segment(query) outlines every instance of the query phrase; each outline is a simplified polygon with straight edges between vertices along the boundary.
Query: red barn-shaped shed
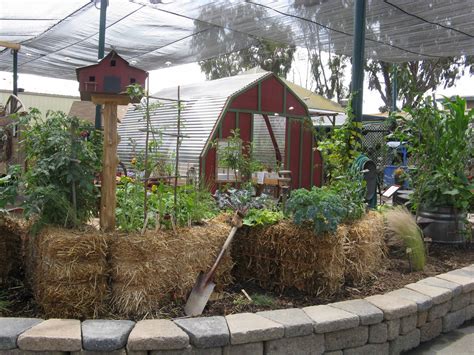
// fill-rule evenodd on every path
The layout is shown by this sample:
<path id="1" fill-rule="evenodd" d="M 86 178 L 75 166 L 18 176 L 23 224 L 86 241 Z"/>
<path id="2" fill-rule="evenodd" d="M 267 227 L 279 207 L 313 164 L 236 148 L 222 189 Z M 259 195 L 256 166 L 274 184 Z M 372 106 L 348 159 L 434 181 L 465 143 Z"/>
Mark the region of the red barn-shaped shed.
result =
<path id="1" fill-rule="evenodd" d="M 181 117 L 183 124 L 181 131 L 184 136 L 180 149 L 180 175 L 185 176 L 190 167 L 199 172 L 199 176 L 214 190 L 218 185 L 235 181 L 235 176 L 220 165 L 219 148 L 232 134 L 232 130 L 239 129 L 241 139 L 245 142 L 252 143 L 254 157 L 269 168 L 276 169 L 279 164 L 281 169 L 292 171 L 292 188 L 308 188 L 322 185 L 322 159 L 319 151 L 314 149 L 316 143 L 306 104 L 277 76 L 269 72 L 236 75 L 235 76 L 201 83 L 181 86 L 181 99 L 185 100 Z M 144 150 L 144 139 L 142 114 L 133 110 L 129 110 L 118 130 L 121 140 L 117 150 L 122 161 L 129 162 L 134 157 L 129 141 L 134 141 L 133 152 Z M 176 103 L 167 103 L 163 101 L 163 105 L 158 108 L 151 117 L 152 128 L 163 131 L 160 150 L 171 163 L 176 144 Z M 177 88 L 168 88 L 155 93 L 155 97 L 176 99 Z M 278 163 L 280 154 L 282 164 Z"/>
<path id="2" fill-rule="evenodd" d="M 124 92 L 127 86 L 135 83 L 144 87 L 146 79 L 148 75 L 146 71 L 130 66 L 130 64 L 113 50 L 97 64 L 76 69 L 77 80 L 79 81 L 79 89 L 81 96 L 81 100 L 91 101 L 91 94 L 118 94 Z"/>

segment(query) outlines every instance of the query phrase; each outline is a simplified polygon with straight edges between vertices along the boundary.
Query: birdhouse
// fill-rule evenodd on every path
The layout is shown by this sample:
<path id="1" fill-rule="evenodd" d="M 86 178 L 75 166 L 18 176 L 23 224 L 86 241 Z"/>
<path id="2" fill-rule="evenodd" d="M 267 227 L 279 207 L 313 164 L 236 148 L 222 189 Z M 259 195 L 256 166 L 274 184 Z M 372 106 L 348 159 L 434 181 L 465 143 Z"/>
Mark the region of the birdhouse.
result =
<path id="1" fill-rule="evenodd" d="M 138 84 L 144 87 L 146 79 L 148 75 L 146 71 L 133 67 L 113 49 L 110 53 L 96 64 L 76 69 L 77 80 L 79 81 L 79 88 L 81 100 L 86 101 L 91 101 L 91 95 L 98 94 L 116 95 L 125 93 L 127 85 Z"/>

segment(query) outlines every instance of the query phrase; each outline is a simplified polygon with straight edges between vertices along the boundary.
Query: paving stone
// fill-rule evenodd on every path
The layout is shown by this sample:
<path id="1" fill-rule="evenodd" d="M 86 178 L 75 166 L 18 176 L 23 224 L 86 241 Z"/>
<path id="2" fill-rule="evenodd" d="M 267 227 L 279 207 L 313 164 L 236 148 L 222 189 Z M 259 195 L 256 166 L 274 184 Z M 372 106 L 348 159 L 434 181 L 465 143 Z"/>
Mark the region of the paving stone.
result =
<path id="1" fill-rule="evenodd" d="M 167 350 L 155 350 L 148 353 L 151 355 L 222 355 L 223 351 L 224 350 L 220 347 L 214 348 L 197 348 L 190 346 L 187 347 L 183 349 Z"/>
<path id="2" fill-rule="evenodd" d="M 84 350 L 99 351 L 111 351 L 123 348 L 126 346 L 128 337 L 136 322 L 125 320 L 87 320 L 82 323 L 82 342 Z"/>
<path id="3" fill-rule="evenodd" d="M 226 319 L 230 333 L 230 340 L 231 344 L 240 344 L 263 341 L 284 337 L 285 330 L 283 325 L 253 313 L 240 313 L 226 316 Z"/>
<path id="4" fill-rule="evenodd" d="M 392 354 L 399 354 L 402 352 L 407 351 L 418 346 L 420 343 L 420 329 L 416 329 L 406 335 L 402 335 L 390 342 L 390 346 L 389 353 Z"/>
<path id="5" fill-rule="evenodd" d="M 313 333 L 313 322 L 306 314 L 303 310 L 295 308 L 291 309 L 285 309 L 270 311 L 257 312 L 257 314 L 276 322 L 284 326 L 285 332 L 285 337 L 289 337 L 300 336 L 308 335 Z"/>
<path id="6" fill-rule="evenodd" d="M 324 333 L 356 327 L 359 325 L 359 318 L 358 316 L 343 310 L 325 305 L 321 305 L 319 306 L 312 306 L 303 308 L 303 310 L 309 317 L 313 321 L 315 333 Z"/>
<path id="7" fill-rule="evenodd" d="M 465 319 L 465 311 L 466 310 L 462 309 L 457 311 L 448 313 L 442 318 L 443 328 L 442 330 L 444 333 L 449 332 L 457 328 L 464 323 Z"/>
<path id="8" fill-rule="evenodd" d="M 459 295 L 463 292 L 463 288 L 461 284 L 451 282 L 441 278 L 435 277 L 429 277 L 416 282 L 419 283 L 425 284 L 436 287 L 445 288 L 451 290 L 453 298 L 454 297 Z"/>
<path id="9" fill-rule="evenodd" d="M 383 311 L 385 320 L 389 320 L 403 317 L 417 312 L 417 305 L 415 302 L 407 300 L 403 298 L 396 297 L 387 295 L 376 295 L 365 298 L 366 300 L 374 305 Z"/>
<path id="10" fill-rule="evenodd" d="M 336 350 L 334 351 L 324 352 L 324 355 L 343 355 L 343 351 L 341 350 Z"/>
<path id="11" fill-rule="evenodd" d="M 123 348 L 123 349 L 108 351 L 105 352 L 101 351 L 96 351 L 84 350 L 76 352 L 72 352 L 69 354 L 74 355 L 105 355 L 105 353 L 108 355 L 127 355 L 127 353 L 126 349 Z"/>
<path id="12" fill-rule="evenodd" d="M 361 346 L 367 343 L 368 339 L 368 326 L 359 326 L 359 327 L 332 332 L 326 333 L 324 334 L 325 338 L 325 346 L 326 350 L 336 350 Z"/>
<path id="13" fill-rule="evenodd" d="M 225 318 L 220 316 L 216 316 L 214 317 L 205 317 L 181 319 L 174 320 L 174 322 L 188 334 L 191 344 L 199 348 L 208 348 L 224 346 L 230 344 L 230 337 L 229 332 Z"/>
<path id="14" fill-rule="evenodd" d="M 397 338 L 400 332 L 400 318 L 386 321 L 387 327 L 387 339 L 390 340 Z"/>
<path id="15" fill-rule="evenodd" d="M 371 325 L 369 327 L 369 338 L 368 342 L 371 343 L 384 343 L 387 341 L 388 337 L 388 333 L 387 324 L 385 323 L 381 323 L 377 324 Z"/>
<path id="16" fill-rule="evenodd" d="M 474 278 L 472 277 L 463 276 L 446 273 L 445 274 L 437 275 L 437 278 L 443 279 L 447 281 L 461 285 L 462 285 L 463 292 L 466 293 L 474 291 Z"/>
<path id="17" fill-rule="evenodd" d="M 466 307 L 470 304 L 470 300 L 471 296 L 470 293 L 464 293 L 460 295 L 453 298 L 452 300 L 452 304 L 451 311 L 456 311 Z"/>
<path id="18" fill-rule="evenodd" d="M 411 289 L 418 292 L 426 295 L 430 297 L 435 305 L 449 301 L 452 297 L 452 293 L 449 289 L 438 287 L 432 286 L 427 284 L 419 283 L 412 283 L 405 286 L 405 288 Z"/>
<path id="19" fill-rule="evenodd" d="M 46 351 L 48 352 L 40 351 L 32 351 L 16 349 L 11 349 L 7 350 L 0 350 L 0 355 L 67 355 L 71 354 L 70 352 L 52 351 Z"/>
<path id="20" fill-rule="evenodd" d="M 345 301 L 329 304 L 329 306 L 338 308 L 354 314 L 360 317 L 360 324 L 365 325 L 374 324 L 382 322 L 383 318 L 383 312 L 372 304 L 362 299 L 357 299 L 355 300 L 351 300 Z"/>
<path id="21" fill-rule="evenodd" d="M 474 272 L 469 270 L 463 269 L 456 269 L 458 270 L 453 270 L 446 273 L 446 274 L 453 275 L 470 278 L 474 278 Z"/>
<path id="22" fill-rule="evenodd" d="M 440 335 L 442 331 L 442 320 L 443 319 L 439 318 L 432 321 L 433 322 L 428 322 L 422 326 L 420 328 L 420 340 L 421 342 L 425 342 L 433 339 Z"/>
<path id="23" fill-rule="evenodd" d="M 405 299 L 416 303 L 418 308 L 419 312 L 425 311 L 432 307 L 433 303 L 430 297 L 421 293 L 405 288 L 394 290 L 386 294 L 393 296 Z"/>
<path id="24" fill-rule="evenodd" d="M 133 351 L 171 350 L 176 349 L 185 349 L 189 344 L 189 337 L 185 332 L 170 320 L 158 319 L 154 319 L 152 320 L 144 320 L 137 322 L 129 336 L 127 346 L 128 350 Z"/>
<path id="25" fill-rule="evenodd" d="M 465 320 L 468 321 L 472 319 L 474 319 L 474 305 L 470 305 L 465 308 Z"/>
<path id="26" fill-rule="evenodd" d="M 401 318 L 400 321 L 400 334 L 404 335 L 410 332 L 416 328 L 417 326 L 418 314 L 414 314 L 406 317 Z"/>
<path id="27" fill-rule="evenodd" d="M 223 355 L 263 355 L 264 351 L 264 346 L 262 342 L 255 342 L 257 343 L 252 343 L 237 345 L 230 345 L 223 348 Z"/>
<path id="28" fill-rule="evenodd" d="M 423 311 L 425 312 L 418 312 L 417 325 L 417 327 L 421 327 L 423 325 L 427 322 L 428 315 L 428 311 Z"/>
<path id="29" fill-rule="evenodd" d="M 82 347 L 81 330 L 81 324 L 79 320 L 67 319 L 49 319 L 32 327 L 19 336 L 17 342 L 18 346 L 21 350 L 42 351 L 80 351 Z"/>
<path id="30" fill-rule="evenodd" d="M 451 301 L 436 305 L 431 308 L 428 313 L 428 319 L 427 319 L 429 322 L 435 319 L 440 318 L 447 314 L 451 308 L 452 305 Z"/>
<path id="31" fill-rule="evenodd" d="M 13 349 L 17 348 L 17 339 L 20 334 L 32 327 L 42 322 L 42 319 L 30 318 L 15 318 L 0 318 L 0 349 Z"/>
<path id="32" fill-rule="evenodd" d="M 324 335 L 320 334 L 313 334 L 299 337 L 283 338 L 269 341 L 265 342 L 264 348 L 265 350 L 265 355 L 276 355 L 299 354 L 316 355 L 323 354 L 325 349 L 324 340 Z"/>
<path id="33" fill-rule="evenodd" d="M 346 355 L 385 355 L 389 354 L 389 343 L 384 343 L 382 344 L 367 344 L 363 346 L 355 348 L 347 349 L 344 350 L 343 354 Z"/>

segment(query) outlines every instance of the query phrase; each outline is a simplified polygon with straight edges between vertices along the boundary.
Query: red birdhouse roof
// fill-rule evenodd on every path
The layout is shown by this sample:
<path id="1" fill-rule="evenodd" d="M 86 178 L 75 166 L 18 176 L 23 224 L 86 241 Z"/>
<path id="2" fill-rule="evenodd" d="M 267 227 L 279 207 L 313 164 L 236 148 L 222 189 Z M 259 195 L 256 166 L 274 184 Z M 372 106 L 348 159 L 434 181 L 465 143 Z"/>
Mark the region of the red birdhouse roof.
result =
<path id="1" fill-rule="evenodd" d="M 114 50 L 110 52 L 96 64 L 95 64 L 88 66 L 81 67 L 76 69 L 76 75 L 78 82 L 79 80 L 79 74 L 83 69 L 97 67 L 103 65 L 103 63 L 109 60 L 115 59 L 117 58 L 127 64 L 127 66 L 131 69 L 140 71 L 144 73 L 148 76 L 148 72 L 139 68 L 130 65 L 128 61 L 127 61 L 123 58 Z"/>

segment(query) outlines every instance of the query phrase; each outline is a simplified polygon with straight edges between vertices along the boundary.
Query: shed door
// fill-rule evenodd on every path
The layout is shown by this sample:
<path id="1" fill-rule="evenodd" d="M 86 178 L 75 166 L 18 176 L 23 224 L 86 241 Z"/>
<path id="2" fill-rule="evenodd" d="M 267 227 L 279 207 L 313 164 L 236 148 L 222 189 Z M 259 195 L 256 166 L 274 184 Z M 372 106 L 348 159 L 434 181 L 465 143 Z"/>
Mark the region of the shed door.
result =
<path id="1" fill-rule="evenodd" d="M 105 76 L 104 81 L 104 92 L 111 93 L 119 93 L 121 90 L 121 82 L 120 77 L 116 76 Z"/>

